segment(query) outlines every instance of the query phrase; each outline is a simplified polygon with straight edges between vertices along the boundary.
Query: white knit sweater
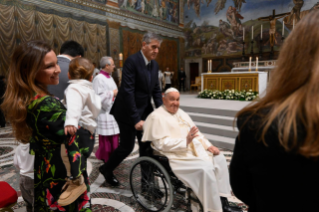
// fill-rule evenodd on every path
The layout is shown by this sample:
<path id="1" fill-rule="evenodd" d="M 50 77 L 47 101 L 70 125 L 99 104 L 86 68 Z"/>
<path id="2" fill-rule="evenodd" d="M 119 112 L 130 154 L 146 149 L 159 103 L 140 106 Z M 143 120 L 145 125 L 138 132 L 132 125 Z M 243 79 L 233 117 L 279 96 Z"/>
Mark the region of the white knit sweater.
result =
<path id="1" fill-rule="evenodd" d="M 95 94 L 95 92 L 92 87 L 92 83 L 87 80 L 80 79 L 78 80 L 70 80 L 69 85 L 65 91 L 64 101 L 63 102 L 67 109 L 66 117 L 65 126 L 71 125 L 77 127 L 79 125 L 88 130 L 93 134 L 97 125 L 96 120 L 98 116 L 101 109 L 101 100 L 99 96 Z"/>

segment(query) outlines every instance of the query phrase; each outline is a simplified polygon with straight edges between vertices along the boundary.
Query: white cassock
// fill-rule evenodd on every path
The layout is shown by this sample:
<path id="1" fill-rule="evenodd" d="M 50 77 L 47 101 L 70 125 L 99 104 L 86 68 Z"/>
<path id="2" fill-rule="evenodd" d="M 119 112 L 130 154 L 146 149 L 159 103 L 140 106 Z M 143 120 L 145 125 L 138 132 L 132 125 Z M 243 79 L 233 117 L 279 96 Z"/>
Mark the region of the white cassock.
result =
<path id="1" fill-rule="evenodd" d="M 113 90 L 117 89 L 117 87 L 111 75 L 108 79 L 103 73 L 100 73 L 94 78 L 93 83 L 93 88 L 96 94 L 100 96 L 101 100 L 102 106 L 100 113 L 97 119 L 97 124 L 96 133 L 103 136 L 108 136 L 115 135 L 119 134 L 119 128 L 117 123 L 113 115 L 109 114 L 114 102 L 114 95 Z"/>
<path id="2" fill-rule="evenodd" d="M 173 172 L 182 182 L 192 189 L 203 205 L 204 212 L 222 212 L 222 207 L 220 199 L 220 196 L 227 197 L 231 197 L 231 189 L 229 181 L 229 174 L 226 159 L 222 153 L 216 156 L 206 150 L 212 144 L 199 132 L 197 137 L 187 146 L 186 137 L 191 128 L 195 125 L 189 116 L 183 110 L 179 109 L 176 114 L 172 114 L 166 111 L 165 106 L 161 106 L 148 116 L 144 124 L 144 131 L 142 141 L 152 141 L 152 147 L 168 158 Z"/>

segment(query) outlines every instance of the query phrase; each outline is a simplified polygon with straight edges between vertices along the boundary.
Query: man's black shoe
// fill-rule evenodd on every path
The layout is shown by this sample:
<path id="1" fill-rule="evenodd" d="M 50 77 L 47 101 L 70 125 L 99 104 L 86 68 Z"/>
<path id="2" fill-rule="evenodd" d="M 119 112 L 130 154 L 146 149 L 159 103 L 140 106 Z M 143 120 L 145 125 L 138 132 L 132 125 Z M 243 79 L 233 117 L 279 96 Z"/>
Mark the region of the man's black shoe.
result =
<path id="1" fill-rule="evenodd" d="M 100 173 L 104 176 L 104 177 L 107 183 L 113 186 L 119 186 L 120 184 L 119 182 L 113 174 L 112 172 L 108 172 L 103 170 L 101 165 L 99 168 Z"/>
<path id="2" fill-rule="evenodd" d="M 230 206 L 228 201 L 226 197 L 221 197 L 221 201 L 223 210 L 223 212 L 243 212 L 241 208 L 237 206 Z"/>

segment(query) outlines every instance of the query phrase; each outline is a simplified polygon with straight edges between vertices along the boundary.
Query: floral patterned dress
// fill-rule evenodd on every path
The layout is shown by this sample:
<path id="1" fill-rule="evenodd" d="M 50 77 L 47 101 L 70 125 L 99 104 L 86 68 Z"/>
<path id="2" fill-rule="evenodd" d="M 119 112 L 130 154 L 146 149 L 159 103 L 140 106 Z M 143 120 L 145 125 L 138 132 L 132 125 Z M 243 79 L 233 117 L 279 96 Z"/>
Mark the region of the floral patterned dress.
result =
<path id="1" fill-rule="evenodd" d="M 90 189 L 88 177 L 86 170 L 86 166 L 79 168 L 81 170 L 87 186 L 87 191 L 78 198 L 75 202 L 70 205 L 61 207 L 56 203 L 61 193 L 61 190 L 66 181 L 65 179 L 67 175 L 65 167 L 61 157 L 61 144 L 68 144 L 67 138 L 64 134 L 64 125 L 66 113 L 66 109 L 60 101 L 53 97 L 49 96 L 42 96 L 37 95 L 28 107 L 27 123 L 32 129 L 33 133 L 30 142 L 30 154 L 35 155 L 34 172 L 34 185 L 35 189 L 34 204 L 34 211 L 40 212 L 63 211 L 71 212 L 75 211 L 86 212 L 91 212 L 91 204 L 89 194 Z M 73 139 L 71 148 L 78 149 L 77 139 Z M 74 161 L 78 160 L 79 158 L 76 153 L 74 156 Z"/>

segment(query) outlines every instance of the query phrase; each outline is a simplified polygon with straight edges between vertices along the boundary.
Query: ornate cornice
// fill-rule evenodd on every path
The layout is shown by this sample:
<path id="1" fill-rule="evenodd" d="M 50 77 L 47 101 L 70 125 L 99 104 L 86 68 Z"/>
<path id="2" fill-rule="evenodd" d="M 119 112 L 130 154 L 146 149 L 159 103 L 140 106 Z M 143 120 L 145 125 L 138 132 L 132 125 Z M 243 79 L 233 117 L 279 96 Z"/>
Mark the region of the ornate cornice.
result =
<path id="1" fill-rule="evenodd" d="M 122 10 L 117 7 L 111 6 L 107 4 L 105 5 L 91 1 L 87 0 L 63 0 L 65 1 L 80 5 L 87 7 L 93 8 L 117 15 L 119 15 L 123 17 L 129 18 L 148 23 L 179 31 L 180 29 L 177 30 L 176 25 L 177 24 L 171 24 L 171 23 L 158 20 L 144 16 L 135 14 L 126 10 Z M 49 0 L 52 1 L 60 1 L 61 3 L 61 0 Z M 113 6 L 114 2 L 112 2 Z"/>
<path id="2" fill-rule="evenodd" d="M 119 29 L 121 25 L 119 22 L 118 22 L 107 20 L 108 26 L 111 28 L 115 29 Z"/>
<path id="3" fill-rule="evenodd" d="M 124 10 L 118 8 L 114 8 L 110 6 L 86 0 L 24 0 L 22 1 L 25 2 L 32 3 L 38 6 L 42 6 L 44 8 L 73 14 L 77 16 L 83 16 L 88 17 L 102 21 L 108 20 L 108 21 L 120 23 L 122 26 L 126 26 L 134 29 L 138 29 L 144 31 L 153 31 L 162 35 L 170 37 L 185 37 L 182 29 L 174 25 L 160 21 L 157 21 L 151 18 L 143 17 L 130 13 Z"/>

